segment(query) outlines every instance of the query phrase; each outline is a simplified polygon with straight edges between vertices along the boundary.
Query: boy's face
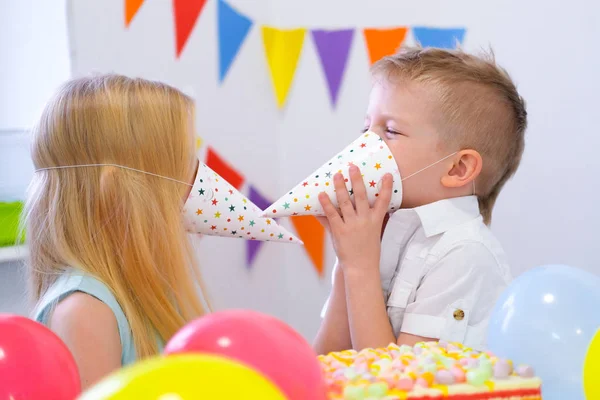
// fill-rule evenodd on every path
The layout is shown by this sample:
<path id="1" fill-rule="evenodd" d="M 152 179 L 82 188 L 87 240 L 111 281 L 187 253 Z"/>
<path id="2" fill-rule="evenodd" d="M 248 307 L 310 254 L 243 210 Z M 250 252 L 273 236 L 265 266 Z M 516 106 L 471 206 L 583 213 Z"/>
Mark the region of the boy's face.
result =
<path id="1" fill-rule="evenodd" d="M 364 128 L 373 131 L 382 137 L 389 147 L 396 160 L 403 179 L 440 160 L 452 153 L 448 149 L 444 149 L 439 140 L 439 129 L 436 125 L 436 109 L 439 109 L 438 102 L 433 93 L 420 83 L 402 82 L 394 83 L 380 78 L 372 87 Z M 402 208 L 412 208 L 431 203 L 444 198 L 444 187 L 440 181 L 452 166 L 453 160 L 445 160 L 403 181 L 403 197 Z"/>

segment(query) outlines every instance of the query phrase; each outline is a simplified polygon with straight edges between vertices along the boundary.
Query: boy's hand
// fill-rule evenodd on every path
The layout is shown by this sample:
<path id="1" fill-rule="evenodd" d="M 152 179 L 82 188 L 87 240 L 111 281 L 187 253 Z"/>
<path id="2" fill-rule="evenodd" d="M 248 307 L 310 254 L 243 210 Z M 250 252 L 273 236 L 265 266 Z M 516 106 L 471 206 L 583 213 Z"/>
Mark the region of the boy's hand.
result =
<path id="1" fill-rule="evenodd" d="M 324 210 L 332 235 L 334 247 L 340 264 L 346 272 L 351 271 L 359 273 L 373 270 L 374 267 L 378 272 L 380 251 L 380 241 L 382 226 L 391 199 L 393 180 L 391 174 L 386 174 L 383 178 L 382 188 L 373 207 L 369 206 L 365 186 L 359 168 L 353 165 L 349 169 L 355 203 L 354 207 L 349 193 L 346 188 L 343 176 L 339 173 L 334 176 L 334 185 L 339 206 L 340 212 L 334 207 L 329 197 L 324 193 L 319 194 L 319 200 Z"/>

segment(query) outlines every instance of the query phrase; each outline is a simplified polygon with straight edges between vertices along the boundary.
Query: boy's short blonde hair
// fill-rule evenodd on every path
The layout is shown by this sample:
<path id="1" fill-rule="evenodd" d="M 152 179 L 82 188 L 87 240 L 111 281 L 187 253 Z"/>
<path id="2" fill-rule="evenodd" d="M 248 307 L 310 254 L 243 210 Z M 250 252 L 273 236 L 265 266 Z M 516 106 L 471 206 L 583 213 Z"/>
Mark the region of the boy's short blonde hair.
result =
<path id="1" fill-rule="evenodd" d="M 481 212 L 486 223 L 490 224 L 493 206 L 503 186 L 515 173 L 520 163 L 524 149 L 524 135 L 527 123 L 527 114 L 524 100 L 519 94 L 515 85 L 506 71 L 498 66 L 492 53 L 482 56 L 468 54 L 461 50 L 448 50 L 433 48 L 404 48 L 395 55 L 386 57 L 374 64 L 372 71 L 374 76 L 411 82 L 416 82 L 431 86 L 438 97 L 440 109 L 438 124 L 442 133 L 442 145 L 479 151 L 483 159 L 483 169 L 476 183 L 476 191 L 479 200 Z"/>

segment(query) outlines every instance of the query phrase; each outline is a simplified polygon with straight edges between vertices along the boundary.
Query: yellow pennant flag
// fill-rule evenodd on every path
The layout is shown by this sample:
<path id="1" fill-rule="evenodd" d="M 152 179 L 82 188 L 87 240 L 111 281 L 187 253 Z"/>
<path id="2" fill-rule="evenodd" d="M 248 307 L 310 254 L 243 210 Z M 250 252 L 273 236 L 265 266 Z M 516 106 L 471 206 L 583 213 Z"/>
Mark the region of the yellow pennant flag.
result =
<path id="1" fill-rule="evenodd" d="M 292 83 L 305 37 L 306 29 L 302 28 L 296 29 L 279 29 L 266 26 L 262 26 L 262 32 L 263 42 L 278 105 L 281 109 L 284 105 Z"/>

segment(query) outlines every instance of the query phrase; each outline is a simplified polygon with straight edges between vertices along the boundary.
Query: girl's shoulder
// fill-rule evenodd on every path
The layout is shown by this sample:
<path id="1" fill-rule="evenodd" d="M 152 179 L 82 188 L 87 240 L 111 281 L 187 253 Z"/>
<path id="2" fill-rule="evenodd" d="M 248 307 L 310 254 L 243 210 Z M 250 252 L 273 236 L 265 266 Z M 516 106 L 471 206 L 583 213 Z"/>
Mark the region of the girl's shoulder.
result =
<path id="1" fill-rule="evenodd" d="M 47 291 L 42 295 L 35 308 L 33 314 L 33 318 L 37 321 L 45 325 L 49 325 L 50 320 L 52 313 L 58 304 L 71 295 L 77 293 L 84 293 L 100 301 L 110 308 L 117 322 L 122 350 L 122 355 L 121 359 L 122 365 L 126 365 L 135 361 L 136 356 L 130 326 L 126 317 L 121 307 L 113 293 L 107 285 L 95 277 L 73 268 L 70 268 L 60 275 Z"/>

